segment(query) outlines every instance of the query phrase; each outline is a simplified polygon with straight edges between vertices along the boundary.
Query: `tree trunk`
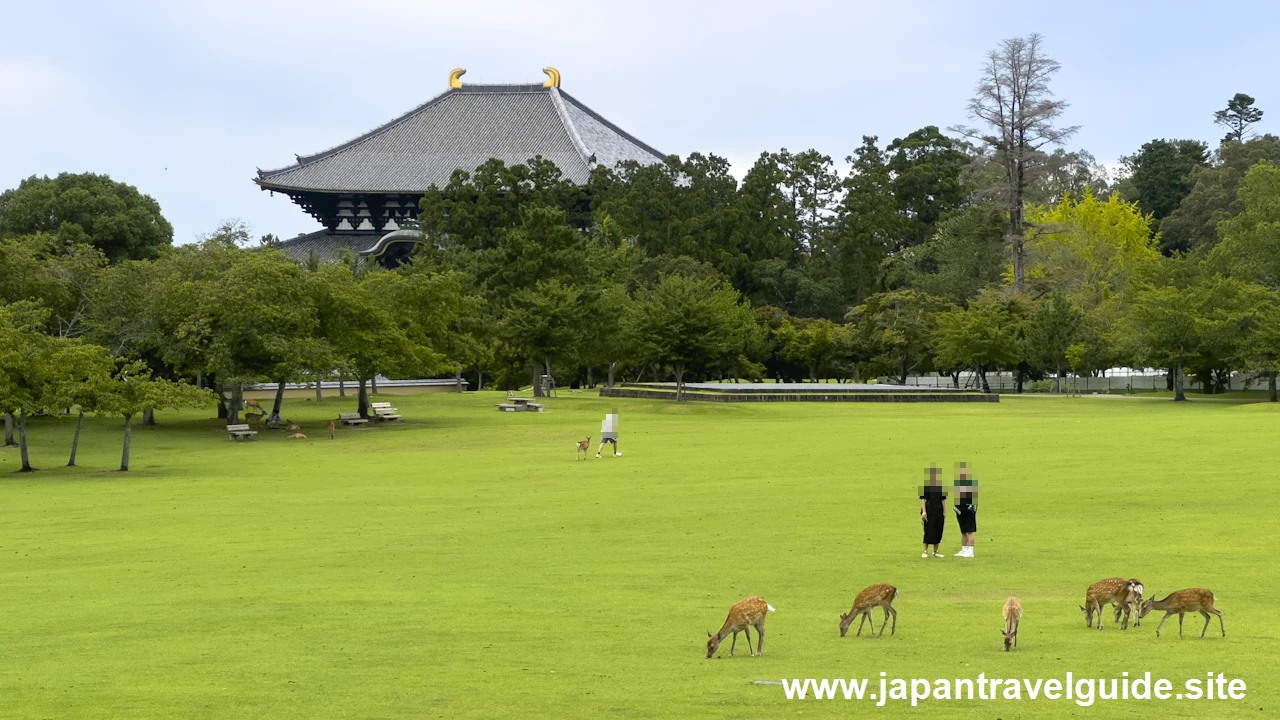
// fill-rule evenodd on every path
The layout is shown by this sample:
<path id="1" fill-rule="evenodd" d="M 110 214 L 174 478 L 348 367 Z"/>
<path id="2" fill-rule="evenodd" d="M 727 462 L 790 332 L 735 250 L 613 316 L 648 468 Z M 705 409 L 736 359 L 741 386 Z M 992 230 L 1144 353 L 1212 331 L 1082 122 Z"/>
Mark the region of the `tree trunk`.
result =
<path id="1" fill-rule="evenodd" d="M 809 364 L 809 370 L 810 382 L 814 383 L 818 383 L 817 374 L 817 368 L 816 364 Z"/>
<path id="2" fill-rule="evenodd" d="M 73 437 L 73 441 L 69 459 L 67 466 L 71 467 L 75 466 L 76 455 L 78 447 L 78 443 L 81 432 L 84 414 L 83 408 L 78 411 L 77 423 Z"/>
<path id="3" fill-rule="evenodd" d="M 1173 369 L 1173 379 L 1174 401 L 1185 401 L 1186 399 L 1184 392 L 1182 370 L 1181 372 L 1182 364 L 1180 357 L 1177 363 Z"/>
<path id="4" fill-rule="evenodd" d="M 338 377 L 339 389 L 339 393 L 340 397 L 345 397 L 345 386 L 344 377 L 340 374 Z"/>
<path id="5" fill-rule="evenodd" d="M 281 378 L 278 382 L 275 397 L 271 414 L 278 417 L 281 413 L 285 389 L 285 380 Z"/>
<path id="6" fill-rule="evenodd" d="M 123 447 L 121 463 L 119 470 L 123 472 L 129 470 L 129 458 L 131 442 L 131 416 L 126 416 L 125 418 Z"/>
<path id="7" fill-rule="evenodd" d="M 26 416 L 25 409 L 21 409 L 19 413 L 17 425 L 18 429 L 21 465 L 20 472 L 30 472 L 34 471 L 29 462 L 28 448 L 26 432 Z"/>
<path id="8" fill-rule="evenodd" d="M 378 394 L 377 381 L 377 373 L 375 372 L 370 379 L 371 388 L 371 392 L 374 396 Z"/>
<path id="9" fill-rule="evenodd" d="M 593 369 L 590 365 L 586 367 L 587 375 L 587 388 L 589 389 L 594 387 L 593 376 Z"/>
<path id="10" fill-rule="evenodd" d="M 322 378 L 317 377 L 315 384 L 315 400 L 318 404 L 322 402 Z"/>
<path id="11" fill-rule="evenodd" d="M 483 373 L 482 369 L 478 369 L 477 392 L 483 389 Z"/>
<path id="12" fill-rule="evenodd" d="M 899 385 L 905 385 L 909 366 L 909 353 L 904 353 L 901 362 L 899 376 Z"/>
<path id="13" fill-rule="evenodd" d="M 1055 388 L 1054 392 L 1060 394 L 1061 392 L 1061 387 L 1062 369 L 1060 365 L 1055 368 Z"/>
<path id="14" fill-rule="evenodd" d="M 4 446 L 16 446 L 17 444 L 14 439 L 14 419 L 12 414 L 6 412 L 4 415 Z"/>
<path id="15" fill-rule="evenodd" d="M 554 386 L 554 377 L 553 377 L 549 362 L 549 356 L 544 356 L 544 363 L 546 370 L 547 394 L 549 398 L 552 394 L 552 389 Z"/>
<path id="16" fill-rule="evenodd" d="M 537 363 L 535 361 L 532 365 L 532 387 L 533 397 L 537 398 L 542 397 L 541 384 L 541 373 Z"/>
<path id="17" fill-rule="evenodd" d="M 676 392 L 676 401 L 679 402 L 683 401 L 683 380 L 684 370 L 683 366 L 677 365 L 673 367 L 673 371 L 677 385 Z"/>
<path id="18" fill-rule="evenodd" d="M 608 370 L 608 374 L 607 383 L 606 387 L 612 389 L 614 382 L 614 373 L 617 362 L 614 361 L 609 363 Z M 1273 377 L 1273 382 L 1274 380 L 1274 374 Z"/>
<path id="19" fill-rule="evenodd" d="M 463 386 L 461 377 L 461 373 L 460 369 L 455 371 L 455 382 L 457 390 L 459 394 L 463 393 Z"/>
<path id="20" fill-rule="evenodd" d="M 156 423 L 154 417 L 154 409 L 145 409 L 143 412 L 143 426 L 154 426 Z"/>
<path id="21" fill-rule="evenodd" d="M 951 373 L 951 377 L 953 382 L 953 388 L 958 389 L 960 388 L 960 381 L 959 383 L 960 371 L 956 371 Z"/>
<path id="22" fill-rule="evenodd" d="M 369 402 L 367 387 L 367 379 L 362 375 L 359 380 L 358 401 L 358 406 L 357 411 L 362 418 L 368 418 Z"/>
<path id="23" fill-rule="evenodd" d="M 1268 401 L 1273 402 L 1277 402 L 1277 372 L 1270 372 L 1268 375 Z"/>
<path id="24" fill-rule="evenodd" d="M 203 389 L 203 371 L 198 369 L 196 376 L 196 385 L 197 389 Z"/>
<path id="25" fill-rule="evenodd" d="M 240 412 L 242 408 L 243 400 L 243 386 L 239 384 L 232 386 L 232 394 L 231 401 L 228 406 L 227 425 L 233 425 L 240 424 Z"/>
<path id="26" fill-rule="evenodd" d="M 991 392 L 987 377 L 987 374 L 985 368 L 981 363 L 977 367 L 981 383 L 982 391 L 986 394 Z"/>
<path id="27" fill-rule="evenodd" d="M 1013 264 L 1013 289 L 1016 294 L 1022 291 L 1024 282 L 1024 227 L 1023 210 L 1024 194 L 1026 182 L 1024 161 L 1020 155 L 1014 162 L 1012 202 L 1009 211 L 1009 226 L 1010 230 L 1009 239 Z"/>

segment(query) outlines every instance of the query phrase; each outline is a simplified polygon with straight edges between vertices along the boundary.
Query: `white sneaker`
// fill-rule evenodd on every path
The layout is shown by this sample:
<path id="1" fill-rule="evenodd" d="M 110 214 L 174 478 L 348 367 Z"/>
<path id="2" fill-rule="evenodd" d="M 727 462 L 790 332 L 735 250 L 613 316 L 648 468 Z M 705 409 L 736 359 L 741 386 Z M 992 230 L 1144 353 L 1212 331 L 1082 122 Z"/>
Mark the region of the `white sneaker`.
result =
<path id="1" fill-rule="evenodd" d="M 594 456 L 598 459 L 602 457 L 601 456 L 598 452 L 596 456 Z"/>
<path id="2" fill-rule="evenodd" d="M 927 553 L 922 553 L 922 558 L 926 558 L 926 560 L 929 556 L 930 555 L 926 552 Z"/>
<path id="3" fill-rule="evenodd" d="M 614 455 L 614 457 L 620 457 L 621 455 L 621 453 L 619 452 L 615 452 Z"/>
<path id="4" fill-rule="evenodd" d="M 966 552 L 965 557 L 974 558 L 974 546 L 966 546 Z"/>
<path id="5" fill-rule="evenodd" d="M 962 546 L 960 550 L 952 556 L 956 557 L 963 557 L 967 556 L 966 547 Z"/>
<path id="6" fill-rule="evenodd" d="M 942 554 L 937 552 L 933 552 L 933 557 L 941 558 L 946 557 Z"/>

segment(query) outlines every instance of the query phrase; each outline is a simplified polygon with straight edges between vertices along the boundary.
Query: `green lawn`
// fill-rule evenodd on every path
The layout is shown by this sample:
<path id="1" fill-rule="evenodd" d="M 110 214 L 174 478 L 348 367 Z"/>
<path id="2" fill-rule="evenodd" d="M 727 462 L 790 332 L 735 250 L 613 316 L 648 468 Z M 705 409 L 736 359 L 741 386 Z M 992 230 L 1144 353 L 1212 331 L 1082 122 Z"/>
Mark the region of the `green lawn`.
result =
<path id="1" fill-rule="evenodd" d="M 1276 524 L 1279 406 L 1201 398 L 1183 405 L 1149 398 L 1003 398 L 1000 404 L 684 404 L 603 399 L 583 393 L 550 400 L 546 414 L 495 413 L 496 393 L 391 398 L 407 419 L 397 426 L 342 430 L 327 440 L 319 420 L 351 409 L 355 400 L 291 403 L 284 415 L 301 421 L 312 439 L 295 442 L 265 431 L 256 442 L 231 444 L 208 412 L 160 416 L 161 426 L 135 429 L 132 473 L 118 473 L 119 421 L 88 421 L 77 469 L 63 469 L 73 421 L 38 418 L 30 427 L 35 475 L 16 475 L 17 450 L 0 450 L 0 717 L 41 718 L 632 718 L 850 717 L 861 711 L 887 717 L 1277 717 L 1280 713 Z M 894 678 L 1115 676 L 1150 671 L 1175 682 L 1217 671 L 1248 682 L 1246 701 L 1157 702 L 926 701 L 914 709 L 904 702 L 786 701 L 780 687 L 750 684 L 787 677 L 868 677 L 874 693 L 882 670 Z M 1214 590 L 1228 633 L 1199 639 L 1200 616 L 1186 618 L 1186 640 L 1177 640 L 1176 616 L 1155 639 L 1156 611 L 1137 629 L 1088 631 L 1077 608 L 1089 583 L 1114 574 L 1142 578 L 1149 596 L 1198 585 Z M 925 464 L 969 460 L 983 486 L 976 559 L 953 559 L 959 535 L 950 517 L 942 561 L 920 559 L 917 489 Z M 763 657 L 705 658 L 705 631 L 718 629 L 731 603 L 756 593 L 772 603 Z M 860 588 L 879 581 L 900 588 L 898 635 L 838 638 L 838 618 Z M 623 457 L 574 462 L 573 440 L 599 433 L 601 415 L 619 406 Z M 1001 652 L 1000 607 L 1008 594 L 1020 596 L 1025 612 L 1017 651 Z"/>

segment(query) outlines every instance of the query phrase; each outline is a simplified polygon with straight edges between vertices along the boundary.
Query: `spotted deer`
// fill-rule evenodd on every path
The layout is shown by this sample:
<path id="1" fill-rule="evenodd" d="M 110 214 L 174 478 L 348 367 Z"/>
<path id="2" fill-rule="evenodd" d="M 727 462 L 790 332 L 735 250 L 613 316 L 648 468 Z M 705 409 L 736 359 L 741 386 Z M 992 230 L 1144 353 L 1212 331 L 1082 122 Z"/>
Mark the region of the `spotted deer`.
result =
<path id="1" fill-rule="evenodd" d="M 1127 595 L 1125 605 L 1130 613 L 1135 627 L 1140 626 L 1140 619 L 1139 611 L 1144 599 L 1143 595 L 1144 589 L 1143 583 L 1139 580 L 1131 577 L 1128 581 L 1130 589 Z M 1123 611 L 1120 605 L 1114 606 L 1114 621 L 1119 622 Z M 1125 629 L 1123 625 L 1121 629 Z"/>
<path id="2" fill-rule="evenodd" d="M 1084 612 L 1087 627 L 1092 627 L 1095 613 L 1098 621 L 1097 629 L 1102 631 L 1103 619 L 1103 609 L 1107 604 L 1115 605 L 1115 618 L 1118 622 L 1122 613 L 1124 617 L 1120 629 L 1127 629 L 1132 609 L 1131 603 L 1133 591 L 1141 592 L 1141 582 L 1115 577 L 1096 582 L 1087 589 L 1085 603 L 1080 609 Z"/>
<path id="3" fill-rule="evenodd" d="M 327 422 L 327 429 L 329 439 L 334 439 L 335 435 L 335 423 L 332 419 Z"/>
<path id="4" fill-rule="evenodd" d="M 1022 613 L 1022 608 L 1018 599 L 1011 595 L 1004 605 L 1002 611 L 1005 625 L 1002 631 L 1004 648 L 1006 652 L 1017 645 L 1017 635 Z"/>
<path id="5" fill-rule="evenodd" d="M 250 399 L 250 400 L 245 401 L 244 405 L 246 410 L 250 408 L 256 409 L 259 413 L 266 414 L 264 409 L 257 400 Z"/>
<path id="6" fill-rule="evenodd" d="M 1202 588 L 1191 588 L 1177 591 L 1161 600 L 1149 599 L 1142 603 L 1138 617 L 1143 617 L 1153 610 L 1164 610 L 1166 614 L 1161 620 L 1156 629 L 1156 637 L 1160 636 L 1160 628 L 1170 615 L 1177 614 L 1179 618 L 1179 639 L 1181 639 L 1184 613 L 1191 611 L 1199 612 L 1206 620 L 1200 637 L 1204 637 L 1210 622 L 1210 615 L 1216 615 L 1219 619 L 1222 636 L 1225 636 L 1222 612 L 1214 608 L 1215 596 L 1210 590 Z"/>
<path id="7" fill-rule="evenodd" d="M 871 611 L 878 606 L 884 610 L 884 616 L 880 633 L 882 637 L 884 624 L 888 623 L 891 615 L 893 620 L 891 631 L 892 636 L 896 631 L 896 611 L 891 605 L 899 593 L 894 586 L 886 584 L 874 584 L 864 589 L 856 596 L 851 609 L 848 613 L 842 613 L 840 617 L 840 636 L 844 637 L 854 618 L 861 617 L 856 635 L 860 635 L 864 622 L 870 621 L 872 636 L 875 636 L 874 620 L 871 616 Z"/>
<path id="8" fill-rule="evenodd" d="M 589 452 L 590 436 L 585 440 L 576 442 L 575 460 L 579 459 L 578 454 L 581 453 L 582 457 L 581 459 L 586 459 Z"/>
<path id="9" fill-rule="evenodd" d="M 749 627 L 754 627 L 757 632 L 757 649 L 750 655 L 755 656 L 762 654 L 765 619 L 768 612 L 775 612 L 775 608 L 758 596 L 751 596 L 733 605 L 721 629 L 714 636 L 708 630 L 707 655 L 708 660 L 714 656 L 724 637 L 733 634 L 729 656 L 733 656 L 738 632 L 745 632 L 749 651 L 751 646 Z"/>
<path id="10" fill-rule="evenodd" d="M 256 426 L 258 425 L 264 416 L 263 413 L 250 413 L 246 412 L 244 417 L 247 422 L 255 425 Z"/>

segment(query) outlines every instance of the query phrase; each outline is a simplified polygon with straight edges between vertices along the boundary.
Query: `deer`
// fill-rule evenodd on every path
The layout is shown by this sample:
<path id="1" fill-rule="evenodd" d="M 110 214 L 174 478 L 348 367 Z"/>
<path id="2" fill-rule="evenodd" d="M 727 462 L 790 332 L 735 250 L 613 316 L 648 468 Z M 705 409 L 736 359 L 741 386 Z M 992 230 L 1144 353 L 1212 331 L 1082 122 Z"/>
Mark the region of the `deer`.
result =
<path id="1" fill-rule="evenodd" d="M 335 435 L 335 423 L 332 419 L 327 422 L 327 430 L 329 439 L 334 439 Z"/>
<path id="2" fill-rule="evenodd" d="M 576 442 L 575 460 L 579 459 L 578 457 L 578 453 L 582 454 L 582 459 L 586 459 L 589 452 L 589 448 L 591 436 L 588 436 L 586 440 Z"/>
<path id="3" fill-rule="evenodd" d="M 896 632 L 896 611 L 891 605 L 899 593 L 894 586 L 886 584 L 874 584 L 864 589 L 856 596 L 851 609 L 848 613 L 842 613 L 840 617 L 840 636 L 844 637 L 854 618 L 861 617 L 856 637 L 860 635 L 864 622 L 870 621 L 871 636 L 876 636 L 874 628 L 874 620 L 871 615 L 871 611 L 878 606 L 884 610 L 884 618 L 879 636 L 883 635 L 884 624 L 888 623 L 891 615 L 893 621 L 891 629 L 891 636 Z"/>
<path id="4" fill-rule="evenodd" d="M 296 423 L 290 420 L 286 420 L 286 430 L 293 432 L 298 432 L 301 430 L 300 426 Z"/>
<path id="5" fill-rule="evenodd" d="M 285 437 L 288 439 L 306 439 L 307 437 L 306 435 L 300 432 L 295 432 Z"/>
<path id="6" fill-rule="evenodd" d="M 1130 578 L 1128 581 L 1130 588 L 1126 598 L 1125 604 L 1129 612 L 1126 615 L 1130 613 L 1135 627 L 1140 626 L 1140 619 L 1139 611 L 1144 599 L 1143 597 L 1144 587 L 1142 582 L 1135 578 Z M 1114 621 L 1119 623 L 1122 613 L 1122 609 L 1120 605 L 1114 606 Z M 1126 628 L 1123 624 L 1122 629 Z"/>
<path id="7" fill-rule="evenodd" d="M 250 413 L 246 412 L 244 416 L 247 422 L 254 424 L 256 426 L 258 425 L 264 416 L 262 413 Z"/>
<path id="8" fill-rule="evenodd" d="M 777 611 L 760 596 L 751 596 L 740 601 L 732 606 L 722 627 L 714 636 L 708 630 L 707 652 L 706 656 L 708 660 L 714 656 L 724 637 L 733 634 L 729 656 L 733 657 L 738 631 L 746 632 L 748 650 L 752 649 L 749 628 L 754 627 L 757 632 L 757 649 L 750 655 L 755 656 L 762 655 L 764 625 L 767 613 Z"/>
<path id="9" fill-rule="evenodd" d="M 1225 629 L 1222 612 L 1214 608 L 1215 598 L 1214 593 L 1205 588 L 1190 588 L 1177 591 L 1160 600 L 1148 599 L 1141 604 L 1139 618 L 1143 617 L 1153 610 L 1164 610 L 1166 614 L 1161 620 L 1156 629 L 1156 637 L 1160 637 L 1160 628 L 1168 617 L 1176 613 L 1179 618 L 1179 639 L 1182 639 L 1183 615 L 1189 611 L 1199 612 L 1206 620 L 1200 637 L 1203 638 L 1211 620 L 1210 615 L 1216 615 L 1219 619 L 1222 636 L 1225 637 Z"/>
<path id="10" fill-rule="evenodd" d="M 1093 618 L 1096 612 L 1098 622 L 1097 629 L 1101 632 L 1103 623 L 1103 607 L 1109 604 L 1116 605 L 1115 618 L 1118 622 L 1123 612 L 1124 618 L 1120 629 L 1127 629 L 1131 611 L 1131 594 L 1136 590 L 1139 595 L 1143 587 L 1139 581 L 1113 577 L 1096 582 L 1087 589 L 1085 605 L 1079 607 L 1085 613 L 1086 627 L 1093 627 Z"/>
<path id="11" fill-rule="evenodd" d="M 256 409 L 256 410 L 265 415 L 265 411 L 258 401 L 253 399 L 245 401 L 244 406 L 246 410 L 250 408 Z"/>
<path id="12" fill-rule="evenodd" d="M 506 397 L 509 398 L 514 398 L 516 395 L 514 391 L 510 390 L 506 391 Z"/>
<path id="13" fill-rule="evenodd" d="M 1022 608 L 1017 597 L 1011 595 L 1004 604 L 1002 611 L 1005 623 L 1002 633 L 1004 648 L 1006 652 L 1017 646 L 1017 635 L 1022 613 Z"/>

